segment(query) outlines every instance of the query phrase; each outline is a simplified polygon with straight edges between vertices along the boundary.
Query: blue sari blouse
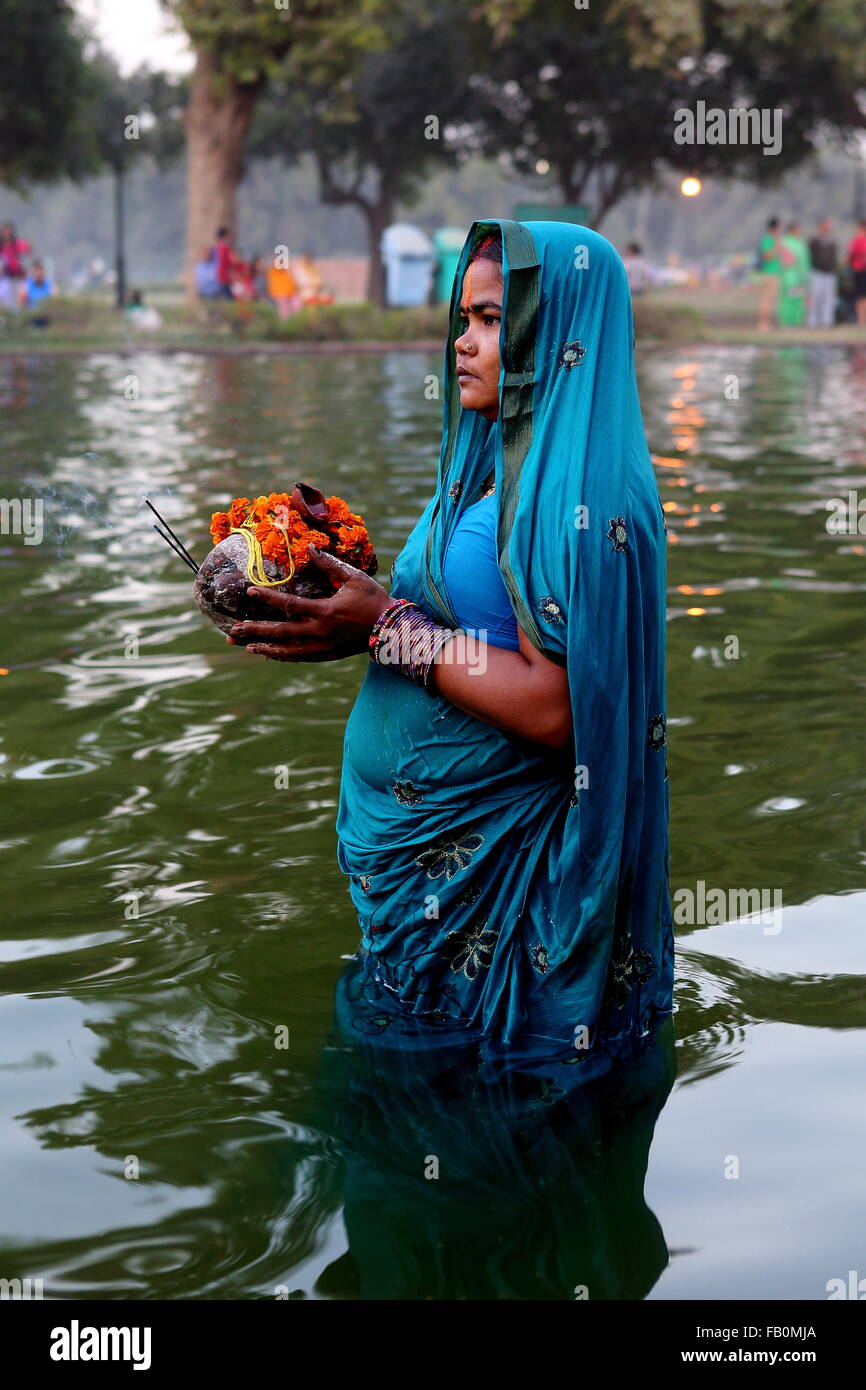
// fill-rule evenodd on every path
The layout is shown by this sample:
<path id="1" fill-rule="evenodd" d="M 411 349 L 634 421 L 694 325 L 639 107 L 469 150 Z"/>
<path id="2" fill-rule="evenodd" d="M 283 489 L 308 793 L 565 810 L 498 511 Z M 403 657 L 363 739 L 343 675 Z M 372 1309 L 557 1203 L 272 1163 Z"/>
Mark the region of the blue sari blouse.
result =
<path id="1" fill-rule="evenodd" d="M 479 500 L 463 511 L 448 546 L 443 567 L 443 577 L 452 609 L 461 628 L 493 646 L 518 651 L 519 647 L 517 625 L 506 587 L 499 569 L 496 544 L 497 522 L 496 497 L 492 494 Z"/>

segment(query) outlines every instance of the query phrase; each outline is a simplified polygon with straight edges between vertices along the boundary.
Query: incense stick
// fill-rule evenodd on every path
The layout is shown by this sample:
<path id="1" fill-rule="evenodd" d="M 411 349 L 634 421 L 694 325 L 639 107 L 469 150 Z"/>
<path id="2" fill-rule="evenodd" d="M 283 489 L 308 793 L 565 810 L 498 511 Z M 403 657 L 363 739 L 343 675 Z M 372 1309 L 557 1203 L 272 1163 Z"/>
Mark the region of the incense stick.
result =
<path id="1" fill-rule="evenodd" d="M 149 499 L 143 498 L 146 504 L 172 538 L 189 563 L 198 571 L 199 566 L 184 544 L 169 525 L 152 504 Z"/>
<path id="2" fill-rule="evenodd" d="M 180 549 L 168 535 L 161 530 L 158 526 L 154 525 L 153 528 L 172 549 L 184 563 L 189 568 L 197 575 L 199 568 L 192 559 Z"/>

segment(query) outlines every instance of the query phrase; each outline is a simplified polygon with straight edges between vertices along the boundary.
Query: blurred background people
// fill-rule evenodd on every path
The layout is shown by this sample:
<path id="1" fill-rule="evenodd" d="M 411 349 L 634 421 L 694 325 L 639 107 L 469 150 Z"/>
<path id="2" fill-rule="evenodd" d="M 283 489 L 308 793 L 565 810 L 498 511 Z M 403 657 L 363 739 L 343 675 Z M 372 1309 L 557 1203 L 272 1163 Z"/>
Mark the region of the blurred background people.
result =
<path id="1" fill-rule="evenodd" d="M 279 266 L 272 262 L 267 271 L 267 294 L 274 303 L 280 319 L 287 319 L 299 309 L 301 300 L 296 280 L 290 268 L 286 266 Z"/>
<path id="2" fill-rule="evenodd" d="M 773 322 L 779 299 L 781 264 L 781 229 L 778 217 L 771 217 L 767 224 L 767 230 L 759 245 L 758 256 L 758 272 L 761 277 L 761 294 L 758 319 L 758 328 L 762 331 L 769 331 Z"/>
<path id="3" fill-rule="evenodd" d="M 218 289 L 217 297 L 233 299 L 232 281 L 236 274 L 237 264 L 237 258 L 233 249 L 230 232 L 226 226 L 220 226 L 217 231 L 214 251 L 216 274 Z"/>
<path id="4" fill-rule="evenodd" d="M 804 325 L 806 320 L 807 293 L 810 274 L 810 261 L 808 248 L 800 233 L 799 225 L 792 220 L 781 240 L 780 258 L 781 262 L 778 319 L 779 325 L 787 327 Z"/>
<path id="5" fill-rule="evenodd" d="M 853 289 L 857 324 L 866 327 L 866 217 L 859 221 L 857 232 L 849 244 L 847 254 L 847 261 L 853 273 Z"/>
<path id="6" fill-rule="evenodd" d="M 322 278 L 315 264 L 312 252 L 306 250 L 293 267 L 295 279 L 297 283 L 303 306 L 330 304 L 334 302 L 334 295 L 325 289 Z"/>
<path id="7" fill-rule="evenodd" d="M 195 266 L 195 278 L 196 288 L 199 298 L 204 300 L 222 297 L 220 284 L 217 273 L 216 256 L 216 247 L 204 247 Z"/>
<path id="8" fill-rule="evenodd" d="M 233 298 L 237 301 L 252 301 L 255 297 L 255 287 L 253 271 L 253 262 L 245 260 L 239 256 L 234 255 L 231 271 L 230 289 Z"/>
<path id="9" fill-rule="evenodd" d="M 250 279 L 252 284 L 253 298 L 257 300 L 264 300 L 267 296 L 267 285 L 263 262 L 259 255 L 255 255 L 250 264 Z"/>
<path id="10" fill-rule="evenodd" d="M 7 222 L 0 229 L 0 305 L 15 311 L 19 306 L 20 299 L 19 290 L 20 283 L 26 277 L 23 258 L 31 249 L 30 244 L 18 236 L 12 222 Z"/>
<path id="11" fill-rule="evenodd" d="M 144 304 L 141 291 L 135 290 L 132 294 L 125 311 L 126 319 L 137 329 L 147 331 L 158 330 L 162 324 L 162 317 L 155 308 Z"/>
<path id="12" fill-rule="evenodd" d="M 51 279 L 47 276 L 42 261 L 34 260 L 30 272 L 25 279 L 22 294 L 22 301 L 25 308 L 36 311 L 29 320 L 32 325 L 39 328 L 47 327 L 50 321 L 45 311 L 45 302 L 53 295 L 53 285 Z"/>
<path id="13" fill-rule="evenodd" d="M 810 270 L 808 326 L 815 328 L 827 328 L 834 326 L 837 306 L 837 245 L 831 234 L 832 228 L 830 220 L 825 218 L 820 222 L 816 235 L 809 241 Z"/>
<path id="14" fill-rule="evenodd" d="M 633 296 L 644 292 L 652 284 L 652 273 L 649 263 L 643 255 L 641 245 L 633 240 L 628 245 L 626 253 L 623 260 L 626 270 L 629 287 Z"/>
<path id="15" fill-rule="evenodd" d="M 838 255 L 833 238 L 830 218 L 824 217 L 815 235 L 809 242 L 809 258 L 811 270 L 809 276 L 809 308 L 808 321 L 809 328 L 833 328 L 838 294 L 837 287 Z"/>

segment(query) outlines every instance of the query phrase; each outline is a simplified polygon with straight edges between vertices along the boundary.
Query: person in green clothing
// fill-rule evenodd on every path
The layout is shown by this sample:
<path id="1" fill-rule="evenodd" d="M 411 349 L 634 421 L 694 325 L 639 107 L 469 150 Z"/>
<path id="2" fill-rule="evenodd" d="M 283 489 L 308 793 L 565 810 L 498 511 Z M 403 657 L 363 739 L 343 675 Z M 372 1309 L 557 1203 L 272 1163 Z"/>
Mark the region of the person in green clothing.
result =
<path id="1" fill-rule="evenodd" d="M 757 268 L 761 283 L 761 296 L 759 308 L 758 328 L 762 331 L 769 331 L 778 301 L 779 295 L 781 264 L 781 229 L 778 217 L 771 217 L 768 222 L 766 233 L 759 244 Z"/>
<path id="2" fill-rule="evenodd" d="M 810 258 L 807 244 L 802 237 L 797 222 L 791 222 L 782 238 L 779 307 L 779 326 L 802 326 L 806 319 L 807 295 L 810 271 Z"/>

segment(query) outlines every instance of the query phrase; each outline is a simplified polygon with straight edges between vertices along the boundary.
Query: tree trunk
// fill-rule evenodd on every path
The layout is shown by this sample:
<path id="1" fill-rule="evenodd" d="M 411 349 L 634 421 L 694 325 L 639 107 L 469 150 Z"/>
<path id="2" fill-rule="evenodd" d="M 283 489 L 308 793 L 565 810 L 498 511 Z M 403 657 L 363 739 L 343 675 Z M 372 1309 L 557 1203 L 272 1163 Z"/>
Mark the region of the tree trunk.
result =
<path id="1" fill-rule="evenodd" d="M 194 267 L 204 249 L 213 245 L 217 228 L 223 224 L 228 227 L 234 240 L 236 227 L 236 189 L 243 175 L 243 155 L 245 140 L 262 83 L 242 84 L 230 75 L 219 71 L 214 56 L 207 51 L 199 51 L 191 84 L 189 102 L 184 115 L 187 144 L 187 202 L 185 267 L 188 303 L 196 301 Z"/>
<path id="2" fill-rule="evenodd" d="M 369 252 L 369 267 L 367 289 L 367 298 L 374 304 L 382 308 L 386 307 L 386 293 L 385 268 L 381 252 L 381 240 L 383 231 L 394 221 L 394 197 L 389 193 L 382 193 L 375 204 L 364 202 L 362 208 L 367 225 Z"/>

